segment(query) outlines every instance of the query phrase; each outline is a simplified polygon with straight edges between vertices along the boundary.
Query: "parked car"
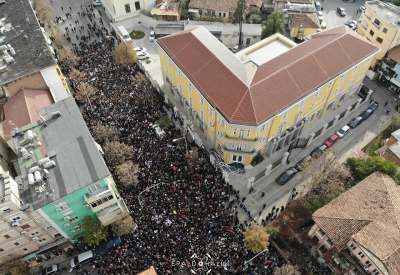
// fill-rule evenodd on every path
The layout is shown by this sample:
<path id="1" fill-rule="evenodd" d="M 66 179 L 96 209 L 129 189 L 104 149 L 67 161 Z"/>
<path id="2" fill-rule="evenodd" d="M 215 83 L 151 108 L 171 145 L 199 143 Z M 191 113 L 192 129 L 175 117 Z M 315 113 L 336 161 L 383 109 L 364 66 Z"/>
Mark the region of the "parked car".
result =
<path id="1" fill-rule="evenodd" d="M 366 8 L 364 7 L 366 6 L 361 6 L 359 9 L 360 12 L 364 12 Z"/>
<path id="2" fill-rule="evenodd" d="M 318 147 L 310 154 L 312 156 L 310 157 L 317 158 L 327 149 L 327 145 L 324 144 Z"/>
<path id="3" fill-rule="evenodd" d="M 71 269 L 78 268 L 91 260 L 94 256 L 94 255 L 93 251 L 89 250 L 88 251 L 81 253 L 77 256 L 71 259 L 70 261 L 70 265 Z"/>
<path id="4" fill-rule="evenodd" d="M 342 138 L 349 132 L 350 128 L 348 125 L 344 125 L 341 129 L 336 132 L 336 135 L 340 137 L 338 138 Z"/>
<path id="5" fill-rule="evenodd" d="M 139 51 L 136 52 L 138 60 L 145 60 L 149 58 L 150 56 L 151 55 L 147 52 Z"/>
<path id="6" fill-rule="evenodd" d="M 324 143 L 328 148 L 332 146 L 339 140 L 339 136 L 335 134 L 334 134 L 324 141 Z"/>
<path id="7" fill-rule="evenodd" d="M 368 93 L 368 89 L 367 87 L 363 85 L 358 93 L 358 96 L 361 98 L 365 99 L 367 97 Z"/>
<path id="8" fill-rule="evenodd" d="M 237 52 L 241 49 L 241 46 L 240 45 L 236 45 L 232 48 L 232 52 L 236 53 Z"/>
<path id="9" fill-rule="evenodd" d="M 345 25 L 349 27 L 351 29 L 355 29 L 357 26 L 357 22 L 355 20 L 351 20 L 345 23 Z"/>
<path id="10" fill-rule="evenodd" d="M 296 170 L 301 171 L 302 171 L 309 161 L 312 159 L 309 155 L 305 157 L 298 162 L 295 166 Z"/>
<path id="11" fill-rule="evenodd" d="M 320 22 L 324 20 L 323 12 L 321 11 L 317 11 L 318 18 Z"/>
<path id="12" fill-rule="evenodd" d="M 147 52 L 146 48 L 135 46 L 137 45 L 134 45 L 134 49 L 136 52 L 140 52 L 138 51 L 143 52 Z"/>
<path id="13" fill-rule="evenodd" d="M 317 10 L 318 11 L 322 11 L 322 7 L 320 2 L 315 2 L 315 6 Z"/>
<path id="14" fill-rule="evenodd" d="M 98 245 L 96 249 L 96 251 L 98 255 L 102 255 L 106 254 L 107 250 L 108 250 L 116 246 L 117 246 L 122 243 L 122 241 L 120 237 L 116 237 L 107 242 L 104 242 Z"/>
<path id="15" fill-rule="evenodd" d="M 283 173 L 276 179 L 276 183 L 283 185 L 287 182 L 294 177 L 297 172 L 297 170 L 293 167 L 291 167 Z"/>
<path id="16" fill-rule="evenodd" d="M 352 121 L 351 120 L 349 124 L 350 128 L 355 128 L 362 123 L 363 119 L 363 118 L 359 116 L 355 118 Z"/>
<path id="17" fill-rule="evenodd" d="M 360 114 L 360 118 L 361 116 L 363 120 L 365 120 L 370 117 L 370 116 L 373 112 L 369 107 L 368 109 L 364 111 L 364 112 Z"/>
<path id="18" fill-rule="evenodd" d="M 101 6 L 102 4 L 102 0 L 94 0 L 93 3 L 94 6 Z"/>
<path id="19" fill-rule="evenodd" d="M 151 32 L 150 30 L 149 39 L 149 40 L 153 42 L 154 40 L 155 42 L 155 32 L 153 29 Z"/>
<path id="20" fill-rule="evenodd" d="M 43 269 L 41 274 L 44 275 L 60 274 L 61 272 L 60 266 L 57 264 L 51 266 L 50 267 L 44 268 Z"/>
<path id="21" fill-rule="evenodd" d="M 373 112 L 379 107 L 379 103 L 375 101 L 375 102 L 370 105 L 369 110 L 370 108 Z"/>
<path id="22" fill-rule="evenodd" d="M 156 133 L 159 138 L 162 138 L 166 136 L 166 134 L 164 130 L 160 127 L 159 126 L 158 124 L 156 124 L 152 125 L 152 126 Z"/>
<path id="23" fill-rule="evenodd" d="M 345 9 L 341 7 L 338 7 L 337 10 L 338 14 L 343 17 L 346 16 Z"/>

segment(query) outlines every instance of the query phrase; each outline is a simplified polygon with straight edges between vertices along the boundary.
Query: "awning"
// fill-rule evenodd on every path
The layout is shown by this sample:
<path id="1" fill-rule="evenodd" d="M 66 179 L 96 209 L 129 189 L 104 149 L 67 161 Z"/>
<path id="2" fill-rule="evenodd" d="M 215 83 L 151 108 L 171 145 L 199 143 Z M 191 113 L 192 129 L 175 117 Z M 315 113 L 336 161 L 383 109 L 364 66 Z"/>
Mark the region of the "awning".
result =
<path id="1" fill-rule="evenodd" d="M 48 250 L 54 247 L 64 243 L 68 241 L 70 239 L 64 238 L 63 238 L 42 247 L 37 251 L 28 255 L 23 258 L 22 257 L 22 261 L 28 261 L 29 259 L 36 258 L 38 254 L 39 254 Z"/>

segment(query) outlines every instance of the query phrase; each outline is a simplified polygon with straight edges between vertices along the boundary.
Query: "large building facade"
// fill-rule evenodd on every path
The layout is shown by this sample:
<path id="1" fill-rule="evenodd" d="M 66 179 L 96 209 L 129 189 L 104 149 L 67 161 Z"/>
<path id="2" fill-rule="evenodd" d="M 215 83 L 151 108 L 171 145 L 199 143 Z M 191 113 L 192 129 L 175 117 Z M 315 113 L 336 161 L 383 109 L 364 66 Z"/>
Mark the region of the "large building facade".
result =
<path id="1" fill-rule="evenodd" d="M 377 60 L 382 60 L 390 49 L 394 48 L 400 44 L 400 26 L 398 23 L 400 16 L 400 9 L 392 4 L 390 3 L 385 3 L 381 1 L 367 1 L 365 4 L 365 12 L 362 13 L 361 18 L 362 19 L 358 25 L 358 29 L 357 32 L 376 46 L 382 50 L 375 56 L 375 60 L 371 65 L 375 65 Z"/>
<path id="2" fill-rule="evenodd" d="M 252 46 L 234 55 L 202 26 L 168 36 L 157 40 L 165 87 L 167 91 L 166 100 L 174 104 L 178 112 L 185 115 L 185 127 L 194 131 L 228 163 L 236 162 L 248 165 L 258 153 L 269 157 L 299 137 L 304 127 L 327 114 L 333 109 L 345 103 L 348 98 L 355 95 L 375 55 L 379 49 L 346 27 L 342 26 L 314 35 L 311 40 L 297 45 L 280 35 L 275 35 Z"/>

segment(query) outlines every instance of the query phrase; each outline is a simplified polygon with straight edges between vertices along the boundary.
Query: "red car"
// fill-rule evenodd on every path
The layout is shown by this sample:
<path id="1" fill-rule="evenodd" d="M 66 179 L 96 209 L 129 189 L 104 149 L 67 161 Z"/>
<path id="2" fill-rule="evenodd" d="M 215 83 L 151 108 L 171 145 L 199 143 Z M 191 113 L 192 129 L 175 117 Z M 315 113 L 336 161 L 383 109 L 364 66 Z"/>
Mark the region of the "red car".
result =
<path id="1" fill-rule="evenodd" d="M 335 134 L 334 134 L 324 141 L 324 143 L 327 147 L 331 147 L 332 146 L 339 140 L 339 136 Z"/>

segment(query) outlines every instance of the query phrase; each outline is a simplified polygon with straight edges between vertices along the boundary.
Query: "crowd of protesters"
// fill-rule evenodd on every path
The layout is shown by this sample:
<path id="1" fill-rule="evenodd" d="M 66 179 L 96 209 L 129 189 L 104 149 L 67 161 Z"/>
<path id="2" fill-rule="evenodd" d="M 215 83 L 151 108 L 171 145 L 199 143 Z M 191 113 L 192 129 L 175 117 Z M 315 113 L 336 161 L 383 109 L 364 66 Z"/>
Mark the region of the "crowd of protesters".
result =
<path id="1" fill-rule="evenodd" d="M 85 74 L 83 81 L 91 84 L 96 90 L 96 94 L 80 102 L 83 116 L 91 132 L 100 124 L 112 127 L 119 130 L 119 141 L 133 147 L 130 159 L 139 165 L 138 184 L 118 188 L 131 213 L 137 226 L 134 231 L 124 236 L 124 244 L 112 251 L 110 257 L 97 260 L 93 263 L 101 274 L 135 274 L 153 265 L 160 275 L 185 273 L 190 272 L 194 274 L 272 274 L 274 266 L 283 264 L 282 259 L 273 249 L 247 263 L 256 254 L 246 249 L 242 232 L 255 219 L 248 213 L 248 220 L 239 222 L 237 205 L 242 203 L 238 193 L 224 179 L 219 169 L 211 165 L 203 148 L 196 148 L 198 156 L 194 162 L 187 162 L 187 155 L 193 153 L 195 145 L 190 143 L 187 154 L 183 140 L 172 142 L 186 135 L 171 124 L 164 137 L 159 137 L 152 126 L 157 122 L 157 114 L 164 113 L 172 107 L 166 106 L 162 97 L 145 77 L 137 65 L 123 66 L 115 63 L 111 53 L 114 46 L 114 40 L 101 39 L 109 32 L 94 20 L 96 9 L 83 7 L 83 11 L 79 16 L 87 16 L 91 22 L 86 30 L 89 36 L 95 34 L 94 39 L 82 38 L 78 44 L 72 43 L 74 53 L 81 59 L 75 68 Z M 107 161 L 112 174 L 119 163 Z M 71 24 L 72 31 L 86 31 L 81 27 L 77 28 Z M 79 20 L 67 17 L 77 25 Z M 68 75 L 69 69 L 60 65 Z"/>

